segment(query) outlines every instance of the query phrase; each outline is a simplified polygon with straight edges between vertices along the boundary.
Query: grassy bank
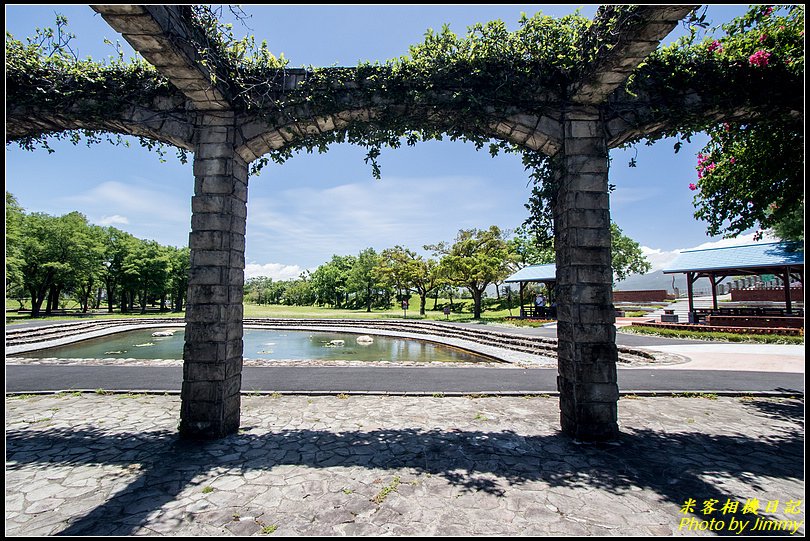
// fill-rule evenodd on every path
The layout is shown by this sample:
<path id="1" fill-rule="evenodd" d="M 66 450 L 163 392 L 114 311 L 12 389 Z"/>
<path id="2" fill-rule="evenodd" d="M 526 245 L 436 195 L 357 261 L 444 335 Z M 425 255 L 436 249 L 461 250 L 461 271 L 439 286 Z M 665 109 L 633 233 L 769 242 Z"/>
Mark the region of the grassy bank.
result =
<path id="1" fill-rule="evenodd" d="M 546 322 L 530 321 L 509 321 L 510 312 L 506 305 L 496 300 L 489 300 L 480 320 L 473 320 L 473 301 L 469 299 L 454 299 L 452 312 L 446 317 L 442 309 L 449 304 L 449 299 L 439 299 L 436 310 L 431 309 L 434 305 L 434 300 L 429 298 L 425 317 L 419 315 L 419 298 L 415 296 L 411 299 L 409 309 L 405 313 L 401 308 L 373 309 L 370 313 L 363 309 L 339 309 L 328 307 L 244 304 L 244 317 L 249 318 L 266 317 L 271 318 L 317 318 L 346 319 L 375 319 L 404 318 L 418 320 L 426 320 L 464 322 L 477 322 L 481 324 L 503 323 L 524 326 L 540 326 Z M 117 312 L 109 314 L 105 308 L 88 314 L 77 313 L 61 316 L 39 317 L 37 321 L 88 319 L 135 318 L 150 317 L 173 317 L 182 318 L 185 313 L 149 311 L 145 314 L 136 313 L 124 314 Z M 22 314 L 6 310 L 6 325 L 12 325 L 33 320 L 27 312 Z M 6 307 L 18 306 L 18 302 L 7 300 Z M 519 308 L 512 308 L 511 315 L 515 316 L 519 315 Z M 79 306 L 67 305 L 67 309 L 75 309 Z"/>
<path id="2" fill-rule="evenodd" d="M 617 331 L 632 334 L 641 334 L 665 337 L 668 338 L 678 338 L 741 343 L 779 344 L 796 345 L 804 345 L 804 336 L 764 335 L 744 334 L 721 332 L 711 332 L 660 328 L 628 326 L 619 329 Z"/>

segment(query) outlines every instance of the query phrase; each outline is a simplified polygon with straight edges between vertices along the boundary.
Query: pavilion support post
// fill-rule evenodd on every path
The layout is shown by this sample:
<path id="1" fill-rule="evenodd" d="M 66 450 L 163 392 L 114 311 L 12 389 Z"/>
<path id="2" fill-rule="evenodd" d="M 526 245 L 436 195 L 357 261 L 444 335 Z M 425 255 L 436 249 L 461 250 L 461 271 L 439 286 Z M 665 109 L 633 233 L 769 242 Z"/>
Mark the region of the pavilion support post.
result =
<path id="1" fill-rule="evenodd" d="M 688 308 L 689 316 L 689 323 L 695 323 L 694 314 L 694 298 L 693 291 L 694 277 L 694 273 L 688 271 L 686 275 L 687 279 Z"/>
<path id="2" fill-rule="evenodd" d="M 194 155 L 195 192 L 192 201 L 192 224 L 189 242 L 191 254 L 186 322 L 180 430 L 181 437 L 192 439 L 215 439 L 236 432 L 240 422 L 240 400 L 243 342 L 243 308 L 244 260 L 248 165 L 234 150 L 234 118 L 231 112 L 201 113 Z"/>
<path id="3" fill-rule="evenodd" d="M 717 288 L 716 277 L 713 273 L 710 276 L 710 281 L 712 286 L 712 290 L 713 310 L 717 311 L 719 308 L 717 294 Z"/>
<path id="4" fill-rule="evenodd" d="M 525 282 L 519 282 L 520 285 L 519 290 L 520 313 L 520 319 L 525 319 L 525 312 L 524 303 L 523 298 L 524 300 L 524 294 Z"/>
<path id="5" fill-rule="evenodd" d="M 790 268 L 785 266 L 785 270 L 783 276 L 783 282 L 785 294 L 786 312 L 791 314 L 792 310 L 791 296 L 790 283 Z"/>
<path id="6" fill-rule="evenodd" d="M 615 312 L 612 303 L 611 243 L 608 186 L 608 154 L 603 127 L 597 109 L 585 106 L 576 106 L 566 111 L 564 122 L 564 144 L 558 169 L 559 190 L 554 210 L 557 277 L 558 389 L 560 393 L 561 427 L 564 432 L 579 440 L 599 441 L 612 440 L 618 437 L 617 409 L 618 393 L 616 364 L 618 359 L 615 341 Z"/>

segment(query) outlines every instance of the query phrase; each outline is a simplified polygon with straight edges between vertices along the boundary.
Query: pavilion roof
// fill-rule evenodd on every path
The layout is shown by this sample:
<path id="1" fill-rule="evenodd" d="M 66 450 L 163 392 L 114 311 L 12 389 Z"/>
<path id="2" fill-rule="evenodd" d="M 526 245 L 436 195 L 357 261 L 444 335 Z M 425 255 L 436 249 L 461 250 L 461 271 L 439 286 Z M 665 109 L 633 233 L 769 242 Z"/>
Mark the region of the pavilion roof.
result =
<path id="1" fill-rule="evenodd" d="M 556 264 L 546 264 L 544 265 L 532 265 L 525 267 L 503 281 L 505 282 L 556 282 Z"/>
<path id="2" fill-rule="evenodd" d="M 682 251 L 663 273 L 705 272 L 722 272 L 720 271 L 747 273 L 767 272 L 778 268 L 793 267 L 804 267 L 804 254 L 803 245 L 799 243 L 777 242 L 698 250 Z"/>

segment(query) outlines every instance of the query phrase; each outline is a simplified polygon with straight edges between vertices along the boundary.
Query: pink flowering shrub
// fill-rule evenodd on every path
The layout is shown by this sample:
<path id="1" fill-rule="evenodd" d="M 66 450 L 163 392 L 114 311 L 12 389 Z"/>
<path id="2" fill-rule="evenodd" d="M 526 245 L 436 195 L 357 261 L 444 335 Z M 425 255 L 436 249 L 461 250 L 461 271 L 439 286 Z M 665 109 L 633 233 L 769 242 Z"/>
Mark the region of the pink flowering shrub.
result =
<path id="1" fill-rule="evenodd" d="M 708 52 L 713 52 L 717 51 L 717 53 L 721 53 L 723 52 L 723 48 L 720 42 L 716 40 L 714 40 L 708 47 Z"/>
<path id="2" fill-rule="evenodd" d="M 768 65 L 771 54 L 764 50 L 759 50 L 749 57 L 749 63 L 754 66 L 763 67 Z"/>

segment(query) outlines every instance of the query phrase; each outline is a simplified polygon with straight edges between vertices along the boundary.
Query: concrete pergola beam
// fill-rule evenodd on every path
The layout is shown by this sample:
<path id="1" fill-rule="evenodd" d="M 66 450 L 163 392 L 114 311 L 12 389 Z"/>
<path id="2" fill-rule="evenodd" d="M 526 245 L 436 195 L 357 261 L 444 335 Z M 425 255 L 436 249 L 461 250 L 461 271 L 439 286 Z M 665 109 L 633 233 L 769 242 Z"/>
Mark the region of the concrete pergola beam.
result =
<path id="1" fill-rule="evenodd" d="M 90 5 L 94 10 L 99 13 L 112 28 L 122 34 L 123 38 L 189 99 L 196 110 L 227 110 L 231 109 L 228 93 L 220 83 L 223 78 L 204 64 L 196 46 L 200 31 L 192 27 L 184 17 L 180 6 L 146 5 Z"/>
<path id="2" fill-rule="evenodd" d="M 649 5 L 637 7 L 630 16 L 619 22 L 617 28 L 609 30 L 607 26 L 610 18 L 607 14 L 611 8 L 600 9 L 591 32 L 595 34 L 610 32 L 614 42 L 613 46 L 600 54 L 592 64 L 586 68 L 582 77 L 569 87 L 572 102 L 580 104 L 595 105 L 603 103 L 629 76 L 643 60 L 659 46 L 661 40 L 667 36 L 688 13 L 700 6 L 692 5 L 682 5 L 670 6 Z"/>

